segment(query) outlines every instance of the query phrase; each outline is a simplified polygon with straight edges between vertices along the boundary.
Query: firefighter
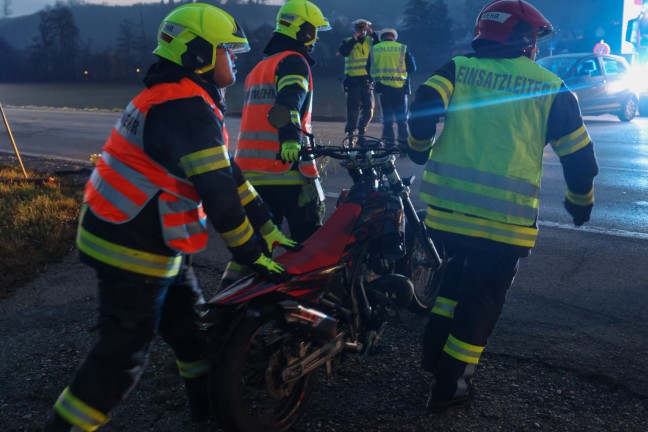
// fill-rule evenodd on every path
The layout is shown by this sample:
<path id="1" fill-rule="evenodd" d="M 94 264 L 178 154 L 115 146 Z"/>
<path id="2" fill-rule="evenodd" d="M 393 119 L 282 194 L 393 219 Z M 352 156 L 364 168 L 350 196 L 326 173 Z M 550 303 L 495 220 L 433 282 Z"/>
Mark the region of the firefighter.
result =
<path id="1" fill-rule="evenodd" d="M 375 90 L 380 96 L 383 127 L 382 138 L 388 142 L 395 144 L 393 124 L 395 121 L 397 126 L 398 140 L 401 144 L 406 144 L 408 135 L 407 122 L 407 99 L 410 92 L 409 75 L 416 70 L 416 65 L 413 57 L 409 51 L 407 46 L 396 41 L 399 33 L 393 28 L 385 28 L 380 33 L 381 42 L 373 46 L 369 61 L 369 69 L 370 75 L 375 84 Z"/>
<path id="2" fill-rule="evenodd" d="M 320 183 L 318 170 L 313 159 L 300 160 L 299 152 L 304 142 L 303 131 L 311 133 L 311 114 L 313 91 L 311 70 L 314 60 L 311 55 L 318 37 L 318 31 L 331 30 L 329 23 L 315 3 L 305 0 L 289 0 L 279 10 L 273 35 L 264 50 L 265 58 L 259 62 L 246 78 L 245 87 L 245 98 L 235 160 L 271 210 L 274 224 L 280 228 L 286 219 L 291 237 L 301 243 L 321 227 L 324 214 L 324 193 Z M 228 263 L 221 281 L 221 289 L 251 272 L 249 267 L 234 259 Z M 292 123 L 277 130 L 268 123 L 267 114 L 274 105 L 284 106 L 290 110 Z"/>
<path id="3" fill-rule="evenodd" d="M 289 0 L 279 10 L 274 33 L 264 51 L 267 56 L 257 64 L 246 78 L 245 87 L 245 98 L 235 159 L 251 183 L 271 209 L 274 223 L 280 228 L 285 217 L 293 239 L 300 242 L 312 235 L 321 225 L 324 212 L 324 197 L 314 159 L 300 160 L 299 153 L 305 142 L 303 131 L 311 132 L 311 113 L 313 90 L 311 67 L 315 60 L 310 56 L 318 37 L 318 31 L 330 30 L 329 22 L 315 4 L 306 0 Z M 268 123 L 267 114 L 274 105 L 287 107 L 291 114 L 292 123 L 277 130 Z"/>
<path id="4" fill-rule="evenodd" d="M 354 29 L 353 35 L 344 39 L 339 48 L 339 52 L 344 58 L 344 90 L 346 94 L 346 119 L 345 132 L 350 140 L 357 130 L 359 136 L 357 141 L 361 144 L 369 124 L 372 120 L 375 102 L 373 92 L 373 84 L 367 69 L 367 63 L 372 46 L 380 41 L 378 36 L 371 27 L 371 22 L 365 19 L 358 19 L 353 21 Z"/>
<path id="5" fill-rule="evenodd" d="M 219 89 L 235 83 L 235 55 L 250 50 L 245 35 L 233 18 L 221 9 L 206 4 L 192 3 L 175 8 L 161 23 L 155 54 L 160 58 L 150 68 L 144 80 L 146 88 L 131 101 L 116 124 L 103 149 L 103 153 L 86 185 L 77 238 L 80 260 L 94 268 L 98 276 L 99 334 L 98 340 L 54 405 L 45 425 L 45 432 L 95 430 L 107 423 L 109 413 L 134 387 L 142 375 L 153 336 L 158 332 L 174 350 L 179 373 L 184 381 L 193 421 L 207 420 L 209 413 L 207 383 L 208 362 L 198 335 L 196 306 L 204 301 L 190 263 L 190 255 L 204 249 L 207 243 L 207 216 L 235 258 L 274 278 L 282 278 L 284 269 L 261 252 L 262 248 L 254 233 L 255 222 L 259 229 L 269 221 L 269 214 L 254 191 L 231 162 L 227 152 L 227 133 L 223 123 L 222 104 Z M 267 226 L 268 242 L 286 242 L 271 227 Z"/>
<path id="6" fill-rule="evenodd" d="M 554 31 L 547 19 L 529 3 L 519 0 L 497 0 L 488 4 L 478 15 L 472 46 L 474 53 L 456 57 L 439 69 L 418 88 L 410 108 L 408 154 L 415 163 L 426 164 L 420 196 L 428 205 L 425 222 L 435 240 L 444 248 L 448 262 L 439 292 L 424 333 L 422 367 L 435 375 L 427 405 L 431 411 L 439 411 L 467 400 L 472 395 L 474 370 L 503 308 L 506 294 L 517 272 L 520 258 L 528 256 L 535 243 L 538 231 L 538 208 L 544 146 L 549 142 L 562 163 L 567 189 L 564 205 L 578 227 L 589 220 L 594 201 L 593 181 L 598 169 L 592 142 L 584 125 L 576 98 L 558 77 L 535 63 L 536 43 L 551 37 Z M 440 116 L 446 117 L 442 133 L 433 143 Z"/>

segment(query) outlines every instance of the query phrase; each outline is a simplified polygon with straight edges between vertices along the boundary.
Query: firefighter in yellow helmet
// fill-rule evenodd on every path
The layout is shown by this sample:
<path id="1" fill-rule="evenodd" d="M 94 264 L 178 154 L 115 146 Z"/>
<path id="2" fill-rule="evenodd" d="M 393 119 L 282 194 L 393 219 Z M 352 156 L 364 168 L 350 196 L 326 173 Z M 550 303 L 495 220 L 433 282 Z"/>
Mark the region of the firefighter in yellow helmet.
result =
<path id="1" fill-rule="evenodd" d="M 265 58 L 256 65 L 245 79 L 245 97 L 235 159 L 248 179 L 271 209 L 275 225 L 281 227 L 285 218 L 293 239 L 302 243 L 321 226 L 324 212 L 324 196 L 315 162 L 311 159 L 301 160 L 298 153 L 304 144 L 304 136 L 300 130 L 311 132 L 311 109 L 313 105 L 313 86 L 311 70 L 314 61 L 311 55 L 318 38 L 318 32 L 332 29 L 328 21 L 314 3 L 304 0 L 289 0 L 279 10 L 273 35 L 264 50 Z M 266 116 L 273 105 L 282 105 L 290 111 L 292 123 L 278 130 L 270 125 Z M 242 276 L 247 271 L 240 263 L 233 261 L 228 264 L 221 286 L 226 285 Z"/>
<path id="2" fill-rule="evenodd" d="M 410 76 L 416 69 L 415 60 L 407 46 L 397 41 L 399 32 L 391 27 L 379 31 L 381 42 L 373 46 L 369 60 L 369 70 L 371 77 L 375 84 L 375 91 L 380 95 L 381 109 L 383 127 L 382 138 L 393 145 L 396 141 L 393 125 L 397 124 L 397 139 L 402 144 L 406 144 L 408 135 L 407 122 L 407 101 L 410 90 L 409 80 Z"/>
<path id="3" fill-rule="evenodd" d="M 474 372 L 504 306 L 506 294 L 518 270 L 519 258 L 529 256 L 538 235 L 538 214 L 543 152 L 548 143 L 561 161 L 567 186 L 564 205 L 577 227 L 589 220 L 594 201 L 593 181 L 598 171 L 593 145 L 581 117 L 577 100 L 559 77 L 535 63 L 536 43 L 554 35 L 552 25 L 535 7 L 523 0 L 497 0 L 487 4 L 477 17 L 472 53 L 456 57 L 438 70 L 418 88 L 410 108 L 408 154 L 413 161 L 426 165 L 420 196 L 428 205 L 425 223 L 438 243 L 443 246 L 448 261 L 439 292 L 424 334 L 422 367 L 435 375 L 427 407 L 435 412 L 468 400 L 472 393 Z M 433 142 L 439 117 L 445 117 L 443 132 Z"/>
<path id="4" fill-rule="evenodd" d="M 367 69 L 367 62 L 373 45 L 379 43 L 379 36 L 371 27 L 371 21 L 361 18 L 352 22 L 354 30 L 353 35 L 344 39 L 338 50 L 344 58 L 344 90 L 346 94 L 346 118 L 345 133 L 350 137 L 357 132 L 358 136 L 358 144 L 362 144 L 366 130 L 373 117 L 375 101 L 373 91 L 373 83 Z"/>
<path id="5" fill-rule="evenodd" d="M 229 14 L 211 5 L 192 3 L 175 8 L 161 23 L 155 54 L 160 58 L 149 70 L 144 80 L 146 88 L 131 101 L 114 127 L 103 149 L 103 153 L 86 185 L 77 238 L 80 259 L 95 269 L 98 278 L 99 338 L 56 402 L 44 428 L 46 432 L 71 431 L 93 431 L 106 424 L 110 412 L 136 385 L 145 367 L 152 338 L 157 332 L 173 348 L 180 375 L 185 382 L 192 420 L 206 420 L 210 414 L 206 375 L 210 366 L 198 334 L 196 305 L 204 302 L 190 263 L 190 255 L 205 248 L 207 241 L 207 216 L 235 258 L 272 277 L 281 277 L 284 269 L 263 253 L 266 242 L 295 245 L 279 233 L 269 220 L 269 213 L 228 155 L 220 89 L 235 83 L 235 56 L 250 49 L 242 29 Z M 264 226 L 267 233 L 263 239 L 256 235 Z"/>

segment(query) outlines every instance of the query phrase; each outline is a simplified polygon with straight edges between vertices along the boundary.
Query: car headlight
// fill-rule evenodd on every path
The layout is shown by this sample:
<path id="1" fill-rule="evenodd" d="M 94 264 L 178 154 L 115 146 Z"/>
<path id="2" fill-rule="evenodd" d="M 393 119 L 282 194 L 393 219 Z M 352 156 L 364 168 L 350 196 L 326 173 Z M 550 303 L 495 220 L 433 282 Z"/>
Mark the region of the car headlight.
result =
<path id="1" fill-rule="evenodd" d="M 632 90 L 638 93 L 648 93 L 648 64 L 643 64 L 641 65 L 634 65 L 629 72 L 626 79 L 628 87 Z"/>

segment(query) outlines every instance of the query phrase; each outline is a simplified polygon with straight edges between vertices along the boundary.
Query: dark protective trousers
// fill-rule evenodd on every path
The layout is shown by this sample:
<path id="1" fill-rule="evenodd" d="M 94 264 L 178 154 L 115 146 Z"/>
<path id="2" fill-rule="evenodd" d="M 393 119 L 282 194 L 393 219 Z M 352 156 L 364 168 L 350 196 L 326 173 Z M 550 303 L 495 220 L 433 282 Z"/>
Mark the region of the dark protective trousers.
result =
<path id="1" fill-rule="evenodd" d="M 382 138 L 393 143 L 395 138 L 393 124 L 396 123 L 398 133 L 397 137 L 399 141 L 406 143 L 408 135 L 407 116 L 407 96 L 405 88 L 396 88 L 384 85 L 381 88 L 380 98 L 383 128 Z"/>
<path id="2" fill-rule="evenodd" d="M 158 332 L 173 349 L 179 361 L 192 362 L 203 359 L 203 347 L 198 333 L 196 305 L 204 301 L 192 268 L 186 264 L 172 283 L 153 278 L 144 282 L 131 280 L 112 275 L 107 272 L 98 272 L 99 282 L 99 338 L 85 360 L 78 368 L 69 387 L 72 394 L 88 405 L 106 414 L 128 395 L 140 378 L 148 359 L 150 346 L 153 337 Z"/>
<path id="3" fill-rule="evenodd" d="M 506 294 L 512 283 L 517 272 L 519 261 L 519 257 L 466 248 L 458 248 L 445 243 L 444 248 L 448 259 L 438 296 L 456 302 L 453 318 L 432 312 L 425 329 L 423 343 L 422 367 L 434 373 L 435 381 L 433 391 L 437 397 L 444 399 L 463 396 L 470 391 L 475 365 L 460 361 L 443 350 L 450 335 L 464 343 L 485 348 L 488 339 L 503 309 Z"/>
<path id="4" fill-rule="evenodd" d="M 309 237 L 322 226 L 322 222 L 324 215 L 324 203 L 319 200 L 316 190 L 313 190 L 314 185 L 311 184 L 307 185 L 262 185 L 254 186 L 257 191 L 264 201 L 270 208 L 272 215 L 272 221 L 280 230 L 284 220 L 287 220 L 291 238 L 296 241 L 301 243 Z M 300 205 L 300 201 L 303 201 L 303 205 Z M 306 194 L 305 198 L 302 194 Z"/>
<path id="5" fill-rule="evenodd" d="M 357 130 L 359 134 L 364 134 L 373 116 L 375 101 L 371 83 L 367 82 L 354 82 L 347 85 L 346 89 L 347 95 L 347 111 L 345 133 L 352 134 Z"/>

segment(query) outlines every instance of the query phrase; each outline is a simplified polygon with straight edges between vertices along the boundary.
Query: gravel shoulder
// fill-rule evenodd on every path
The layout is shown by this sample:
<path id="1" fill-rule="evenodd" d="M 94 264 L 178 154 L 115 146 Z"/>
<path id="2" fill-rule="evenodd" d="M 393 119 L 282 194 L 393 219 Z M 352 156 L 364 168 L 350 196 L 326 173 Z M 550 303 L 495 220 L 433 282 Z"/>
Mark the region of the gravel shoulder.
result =
<path id="1" fill-rule="evenodd" d="M 377 353 L 363 363 L 347 355 L 335 376 L 322 376 L 306 414 L 296 427 L 297 431 L 561 431 L 645 431 L 648 423 L 648 392 L 642 361 L 646 356 L 645 309 L 635 317 L 630 310 L 624 323 L 609 317 L 591 317 L 556 304 L 554 314 L 570 313 L 570 323 L 550 325 L 531 311 L 537 301 L 533 287 L 539 283 L 531 273 L 536 264 L 532 260 L 527 276 L 518 278 L 509 296 L 508 304 L 477 369 L 475 397 L 471 403 L 439 415 L 426 414 L 425 403 L 430 376 L 418 368 L 419 342 L 425 318 L 404 312 L 400 319 L 390 323 Z M 91 330 L 95 320 L 95 280 L 92 270 L 79 263 L 74 250 L 64 261 L 50 265 L 37 279 L 0 302 L 0 431 L 39 431 L 49 408 L 69 381 L 78 363 L 84 359 L 96 336 Z M 124 403 L 112 413 L 112 421 L 102 430 L 174 432 L 218 431 L 218 427 L 198 426 L 189 423 L 185 397 L 172 354 L 159 338 L 155 340 L 149 364 L 140 383 Z M 601 330 L 591 329 L 591 321 L 606 322 L 610 332 L 636 330 L 637 344 L 635 351 L 619 353 L 596 340 Z M 224 263 L 199 258 L 195 266 L 208 298 L 220 275 Z M 57 166 L 60 161 L 50 161 L 45 167 Z M 620 289 L 640 289 L 639 284 Z M 574 282 L 558 280 L 566 286 Z M 556 263 L 556 275 L 562 271 Z"/>

